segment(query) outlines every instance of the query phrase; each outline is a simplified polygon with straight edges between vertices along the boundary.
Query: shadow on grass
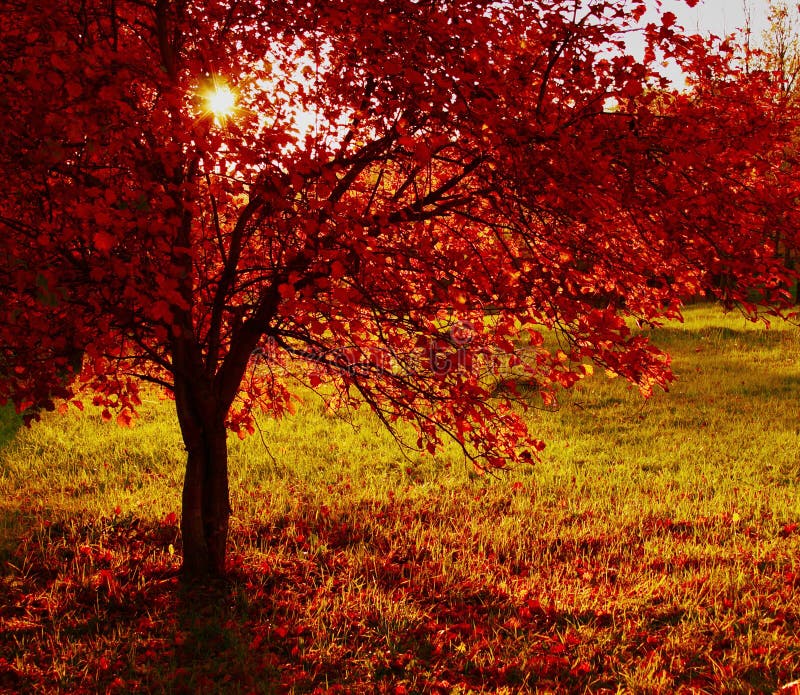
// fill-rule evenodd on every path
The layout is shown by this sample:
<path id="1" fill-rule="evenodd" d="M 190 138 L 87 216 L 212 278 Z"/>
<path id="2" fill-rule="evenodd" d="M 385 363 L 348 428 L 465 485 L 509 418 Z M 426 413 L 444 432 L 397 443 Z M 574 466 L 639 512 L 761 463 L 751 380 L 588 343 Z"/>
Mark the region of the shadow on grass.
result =
<path id="1" fill-rule="evenodd" d="M 730 350 L 744 349 L 761 350 L 779 347 L 783 345 L 796 346 L 798 337 L 795 330 L 743 328 L 739 329 L 712 325 L 699 328 L 691 328 L 683 326 L 661 326 L 645 333 L 656 346 L 668 351 L 676 348 L 683 349 L 701 348 L 709 344 Z"/>
<path id="2" fill-rule="evenodd" d="M 206 587 L 186 587 L 179 579 L 179 536 L 176 524 L 146 524 L 133 515 L 95 519 L 62 518 L 46 510 L 38 510 L 35 518 L 17 511 L 0 510 L 0 527 L 4 532 L 0 552 L 0 693 L 185 693 L 222 694 L 283 692 L 274 685 L 281 679 L 252 639 L 258 624 L 246 607 L 247 582 L 235 573 L 228 580 Z"/>
<path id="3" fill-rule="evenodd" d="M 167 669 L 173 682 L 169 692 L 201 693 L 255 693 L 268 694 L 282 692 L 278 687 L 281 679 L 279 671 L 272 662 L 277 660 L 263 658 L 268 651 L 262 648 L 262 641 L 256 637 L 261 631 L 248 610 L 247 582 L 244 578 L 235 576 L 209 585 L 193 587 L 180 584 L 176 590 L 177 626 L 177 639 L 173 658 Z"/>
<path id="4" fill-rule="evenodd" d="M 0 450 L 14 439 L 18 430 L 22 427 L 23 423 L 21 416 L 16 413 L 12 404 L 7 404 L 4 406 L 0 407 Z"/>
<path id="5" fill-rule="evenodd" d="M 528 692 L 616 692 L 620 675 L 647 661 L 692 664 L 663 678 L 679 691 L 728 692 L 715 677 L 715 663 L 733 664 L 749 633 L 699 635 L 714 647 L 708 653 L 671 636 L 686 632 L 691 615 L 677 602 L 655 595 L 643 599 L 634 610 L 611 601 L 590 606 L 568 600 L 570 589 L 590 590 L 613 597 L 616 585 L 648 564 L 636 554 L 619 554 L 619 538 L 612 534 L 549 545 L 543 539 L 537 557 L 501 557 L 491 549 L 470 552 L 482 572 L 450 562 L 451 553 L 466 549 L 442 546 L 434 552 L 373 517 L 363 519 L 359 544 L 342 530 L 348 520 L 300 510 L 285 528 L 264 527 L 262 537 L 232 553 L 229 579 L 212 586 L 187 588 L 178 581 L 177 528 L 172 524 L 146 524 L 132 516 L 111 519 L 39 521 L 23 534 L 0 573 L 0 666 L 0 692 L 173 693 L 369 693 Z M 641 531 L 638 526 L 624 529 L 626 547 L 655 533 L 683 540 L 672 521 L 658 519 Z M 740 674 L 758 692 L 767 692 L 784 675 L 743 662 Z M 800 666 L 790 644 L 775 643 L 771 662 Z M 778 570 L 785 558 L 776 557 L 764 571 L 782 587 L 786 577 Z M 389 502 L 375 511 L 392 518 L 407 511 Z M 668 583 L 674 568 L 650 569 L 656 582 Z M 741 617 L 733 606 L 714 618 L 725 624 Z M 700 569 L 682 565 L 680 580 L 691 581 Z M 551 578 L 546 582 L 525 579 L 539 572 Z M 600 567 L 620 565 L 612 575 Z"/>

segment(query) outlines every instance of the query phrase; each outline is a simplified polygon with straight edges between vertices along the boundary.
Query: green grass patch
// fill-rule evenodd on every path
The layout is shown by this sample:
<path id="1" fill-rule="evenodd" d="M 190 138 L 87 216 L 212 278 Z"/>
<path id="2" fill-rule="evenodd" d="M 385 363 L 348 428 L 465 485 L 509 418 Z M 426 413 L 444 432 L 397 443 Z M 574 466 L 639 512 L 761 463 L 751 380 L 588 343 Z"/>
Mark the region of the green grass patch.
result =
<path id="1" fill-rule="evenodd" d="M 0 407 L 0 450 L 13 439 L 17 431 L 22 425 L 22 420 L 21 416 L 17 415 L 12 404 L 9 403 L 4 406 Z"/>
<path id="2" fill-rule="evenodd" d="M 22 429 L 0 452 L 0 591 L 9 598 L 0 608 L 0 689 L 15 692 L 416 692 L 771 693 L 800 674 L 800 477 L 796 405 L 800 391 L 800 332 L 778 323 L 768 332 L 712 307 L 691 307 L 683 324 L 653 330 L 653 340 L 673 354 L 677 383 L 646 401 L 625 383 L 597 374 L 563 395 L 557 412 L 531 411 L 532 428 L 549 443 L 540 463 L 493 476 L 478 476 L 454 451 L 406 460 L 373 417 L 361 412 L 348 423 L 309 400 L 292 419 L 260 422 L 261 432 L 245 441 L 231 440 L 232 497 L 231 580 L 213 592 L 186 594 L 176 582 L 180 541 L 177 525 L 184 453 L 170 404 L 153 398 L 132 430 L 104 425 L 96 414 L 49 415 L 30 429 Z"/>

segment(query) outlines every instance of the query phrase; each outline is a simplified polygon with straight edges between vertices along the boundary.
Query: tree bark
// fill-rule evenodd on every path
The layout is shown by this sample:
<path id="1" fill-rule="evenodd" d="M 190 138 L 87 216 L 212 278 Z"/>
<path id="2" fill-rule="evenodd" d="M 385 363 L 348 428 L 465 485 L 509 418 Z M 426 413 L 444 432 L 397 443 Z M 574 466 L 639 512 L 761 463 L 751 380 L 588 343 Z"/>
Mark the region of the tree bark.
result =
<path id="1" fill-rule="evenodd" d="M 227 458 L 227 435 L 224 423 L 224 416 L 203 391 L 189 384 L 176 384 L 175 394 L 177 411 L 187 455 L 182 501 L 181 529 L 183 550 L 182 574 L 189 580 L 221 576 L 225 573 L 226 548 L 230 513 Z"/>

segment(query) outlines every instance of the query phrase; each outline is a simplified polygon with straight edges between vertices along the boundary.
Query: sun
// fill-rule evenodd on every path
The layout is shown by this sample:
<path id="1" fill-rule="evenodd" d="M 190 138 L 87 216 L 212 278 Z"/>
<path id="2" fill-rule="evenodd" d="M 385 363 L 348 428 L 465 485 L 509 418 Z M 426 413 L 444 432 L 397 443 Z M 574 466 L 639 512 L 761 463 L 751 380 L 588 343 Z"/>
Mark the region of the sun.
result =
<path id="1" fill-rule="evenodd" d="M 201 94 L 204 105 L 204 110 L 208 115 L 213 115 L 218 122 L 224 121 L 232 117 L 237 112 L 237 93 L 225 84 L 214 84 Z"/>
<path id="2" fill-rule="evenodd" d="M 223 85 L 216 88 L 208 95 L 207 100 L 208 109 L 215 115 L 221 117 L 227 117 L 232 115 L 236 108 L 236 94 L 228 87 Z"/>

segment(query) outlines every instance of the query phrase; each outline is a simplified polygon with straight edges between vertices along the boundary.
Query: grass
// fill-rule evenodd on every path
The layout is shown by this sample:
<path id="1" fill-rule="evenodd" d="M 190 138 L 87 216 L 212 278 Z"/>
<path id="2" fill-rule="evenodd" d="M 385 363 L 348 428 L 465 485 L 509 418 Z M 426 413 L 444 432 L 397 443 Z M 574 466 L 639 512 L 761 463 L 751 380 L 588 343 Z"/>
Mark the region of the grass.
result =
<path id="1" fill-rule="evenodd" d="M 20 416 L 16 415 L 12 404 L 8 404 L 0 409 L 0 449 L 13 439 L 17 431 L 22 424 L 22 420 Z"/>
<path id="2" fill-rule="evenodd" d="M 653 340 L 672 353 L 678 380 L 671 390 L 645 402 L 624 383 L 595 376 L 563 396 L 558 412 L 532 411 L 533 428 L 549 443 L 541 463 L 494 477 L 479 476 L 453 453 L 405 460 L 377 423 L 365 414 L 348 424 L 309 401 L 294 418 L 261 424 L 262 435 L 231 443 L 232 495 L 231 580 L 213 592 L 187 592 L 176 585 L 180 538 L 177 530 L 183 451 L 169 403 L 152 398 L 133 430 L 104 425 L 94 413 L 52 416 L 7 438 L 0 452 L 0 594 L 9 597 L 0 606 L 0 692 L 201 692 L 205 693 L 416 692 L 770 693 L 800 675 L 800 475 L 796 405 L 800 389 L 800 333 L 780 324 L 767 333 L 739 317 L 701 306 L 688 309 L 685 323 L 653 331 Z"/>

